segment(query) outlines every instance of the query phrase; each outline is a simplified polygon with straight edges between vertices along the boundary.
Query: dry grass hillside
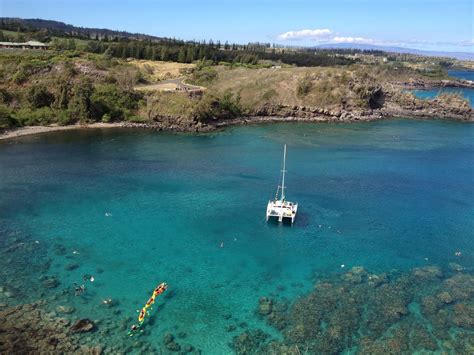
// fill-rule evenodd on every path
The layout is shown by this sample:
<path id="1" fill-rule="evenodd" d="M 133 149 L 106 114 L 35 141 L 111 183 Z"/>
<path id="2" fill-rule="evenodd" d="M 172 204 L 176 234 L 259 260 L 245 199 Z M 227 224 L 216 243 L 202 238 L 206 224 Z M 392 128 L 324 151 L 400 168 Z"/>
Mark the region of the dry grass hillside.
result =
<path id="1" fill-rule="evenodd" d="M 129 60 L 128 63 L 134 65 L 138 67 L 142 73 L 145 80 L 151 83 L 155 83 L 161 80 L 173 79 L 181 77 L 185 74 L 187 70 L 195 67 L 195 65 L 191 64 L 172 62 L 155 61 L 147 60 Z"/>
<path id="2" fill-rule="evenodd" d="M 233 69 L 226 66 L 215 67 L 218 76 L 207 85 L 210 91 L 220 93 L 228 90 L 240 96 L 241 103 L 244 107 L 251 108 L 260 107 L 264 105 L 304 105 L 331 108 L 338 108 L 344 106 L 363 106 L 365 91 L 387 83 L 393 80 L 409 79 L 410 75 L 395 70 L 370 68 L 363 66 L 337 67 L 327 68 L 328 67 L 304 68 L 297 67 L 274 69 L 257 69 L 239 68 Z"/>

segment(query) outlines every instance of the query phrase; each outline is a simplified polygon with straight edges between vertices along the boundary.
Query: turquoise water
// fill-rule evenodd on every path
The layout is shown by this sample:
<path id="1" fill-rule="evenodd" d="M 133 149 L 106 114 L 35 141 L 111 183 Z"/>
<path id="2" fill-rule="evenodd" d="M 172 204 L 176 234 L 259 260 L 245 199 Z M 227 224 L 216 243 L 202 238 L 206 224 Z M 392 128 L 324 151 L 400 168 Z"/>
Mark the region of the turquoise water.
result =
<path id="1" fill-rule="evenodd" d="M 474 89 L 464 88 L 435 88 L 437 89 L 423 90 L 409 90 L 412 92 L 420 99 L 428 100 L 436 98 L 439 94 L 446 93 L 459 93 L 468 100 L 474 108 Z M 453 77 L 466 80 L 474 80 L 474 71 L 448 71 L 448 74 Z"/>
<path id="2" fill-rule="evenodd" d="M 438 89 L 422 90 L 411 90 L 418 98 L 426 100 L 430 100 L 435 98 L 439 95 L 445 93 L 460 94 L 470 102 L 472 107 L 474 104 L 474 89 L 462 88 L 436 88 Z"/>
<path id="3" fill-rule="evenodd" d="M 122 348 L 131 342 L 126 334 L 154 287 L 164 280 L 169 284 L 169 290 L 157 300 L 158 306 L 138 341 L 160 349 L 164 333 L 187 333 L 181 344 L 190 344 L 206 353 L 231 353 L 229 342 L 244 329 L 262 329 L 278 340 L 283 336 L 255 314 L 260 296 L 270 296 L 291 302 L 310 291 L 317 279 L 341 273 L 354 266 L 361 266 L 376 273 L 435 264 L 444 267 L 453 261 L 472 268 L 474 247 L 474 126 L 455 122 L 392 120 L 373 123 L 347 124 L 278 124 L 238 127 L 215 133 L 178 135 L 136 130 L 92 130 L 49 133 L 0 143 L 0 245 L 2 249 L 0 284 L 11 288 L 14 296 L 9 302 L 17 303 L 40 298 L 49 299 L 52 310 L 58 305 L 72 305 L 77 309 L 70 318 L 85 317 L 100 321 L 99 330 L 107 329 L 107 336 L 97 333 L 108 346 Z M 294 226 L 283 226 L 264 222 L 266 203 L 275 193 L 284 142 L 288 145 L 287 199 L 299 202 L 299 212 Z M 86 292 L 79 297 L 70 293 L 74 282 L 82 284 L 85 273 L 94 276 L 94 282 L 86 282 Z M 60 283 L 57 288 L 45 289 L 41 284 L 40 276 L 55 276 Z M 101 303 L 110 297 L 118 304 L 110 308 Z M 233 324 L 238 325 L 236 331 L 225 328 Z M 462 260 L 455 256 L 455 251 L 462 251 Z M 13 243 L 26 243 L 6 250 Z M 67 264 L 78 267 L 68 271 Z"/>

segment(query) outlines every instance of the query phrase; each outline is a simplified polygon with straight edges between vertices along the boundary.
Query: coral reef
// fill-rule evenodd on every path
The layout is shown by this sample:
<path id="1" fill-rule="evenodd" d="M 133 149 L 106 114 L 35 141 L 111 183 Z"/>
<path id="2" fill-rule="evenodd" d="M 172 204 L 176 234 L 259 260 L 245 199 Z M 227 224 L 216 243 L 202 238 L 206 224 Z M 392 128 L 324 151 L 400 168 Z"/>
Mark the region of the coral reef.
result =
<path id="1" fill-rule="evenodd" d="M 232 348 L 238 353 L 273 353 L 286 354 L 315 353 L 338 353 L 348 351 L 364 354 L 409 353 L 431 351 L 438 351 L 462 353 L 472 353 L 474 346 L 474 275 L 461 272 L 465 269 L 451 263 L 446 272 L 435 266 L 418 267 L 408 272 L 401 273 L 395 271 L 378 275 L 370 273 L 361 267 L 354 267 L 345 274 L 318 281 L 312 292 L 296 301 L 289 309 L 284 302 L 280 307 L 278 301 L 264 297 L 260 298 L 256 314 L 266 318 L 269 324 L 282 331 L 283 341 L 273 340 L 261 335 L 261 330 L 246 331 L 234 338 Z"/>

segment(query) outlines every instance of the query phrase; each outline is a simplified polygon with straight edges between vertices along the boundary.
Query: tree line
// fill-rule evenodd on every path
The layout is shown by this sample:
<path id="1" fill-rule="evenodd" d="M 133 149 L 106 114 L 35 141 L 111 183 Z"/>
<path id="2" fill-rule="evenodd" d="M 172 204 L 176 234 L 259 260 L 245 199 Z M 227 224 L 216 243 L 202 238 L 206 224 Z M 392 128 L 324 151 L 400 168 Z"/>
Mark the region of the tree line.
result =
<path id="1" fill-rule="evenodd" d="M 353 60 L 342 57 L 333 57 L 330 53 L 309 51 L 304 49 L 288 48 L 276 48 L 268 43 L 256 43 L 240 44 L 210 40 L 206 41 L 191 41 L 134 34 L 103 29 L 92 29 L 76 27 L 53 21 L 37 20 L 33 21 L 17 19 L 1 19 L 0 24 L 0 30 L 16 31 L 17 40 L 33 39 L 48 42 L 53 49 L 62 50 L 82 50 L 87 52 L 105 54 L 112 57 L 170 61 L 189 63 L 196 60 L 205 60 L 217 63 L 222 62 L 248 64 L 255 64 L 262 60 L 279 61 L 286 64 L 301 66 L 328 66 L 353 64 Z M 0 37 L 6 38 L 2 32 Z"/>

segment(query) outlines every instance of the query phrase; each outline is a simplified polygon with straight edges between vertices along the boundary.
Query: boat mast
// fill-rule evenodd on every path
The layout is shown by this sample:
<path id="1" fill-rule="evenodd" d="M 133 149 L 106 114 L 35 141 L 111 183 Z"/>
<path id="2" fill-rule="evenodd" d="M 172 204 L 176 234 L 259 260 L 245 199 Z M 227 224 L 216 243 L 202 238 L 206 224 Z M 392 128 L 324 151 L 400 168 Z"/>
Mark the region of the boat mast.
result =
<path id="1" fill-rule="evenodd" d="M 282 178 L 281 195 L 281 201 L 284 201 L 285 199 L 284 191 L 285 187 L 285 181 L 286 163 L 286 143 L 284 146 L 283 169 L 282 171 Z"/>

